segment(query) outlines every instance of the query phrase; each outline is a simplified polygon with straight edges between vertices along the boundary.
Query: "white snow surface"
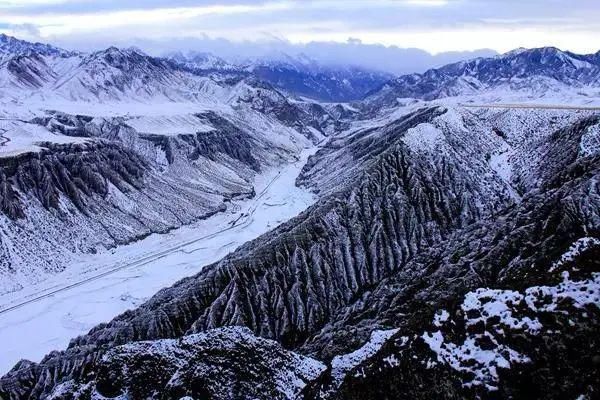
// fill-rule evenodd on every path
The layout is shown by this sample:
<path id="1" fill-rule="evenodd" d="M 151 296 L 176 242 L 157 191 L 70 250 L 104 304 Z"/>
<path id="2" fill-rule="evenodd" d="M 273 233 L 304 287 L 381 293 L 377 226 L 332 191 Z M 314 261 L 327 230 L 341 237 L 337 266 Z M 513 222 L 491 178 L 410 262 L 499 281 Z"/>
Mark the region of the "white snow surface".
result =
<path id="1" fill-rule="evenodd" d="M 244 243 L 257 237 L 301 212 L 316 200 L 312 194 L 295 186 L 295 179 L 309 155 L 315 152 L 316 148 L 304 150 L 299 161 L 276 170 L 271 170 L 257 176 L 255 183 L 257 195 L 254 199 L 235 201 L 226 212 L 164 234 L 154 234 L 140 241 L 96 254 L 81 255 L 65 271 L 39 284 L 0 297 L 0 342 L 5 344 L 0 347 L 0 375 L 8 372 L 19 359 L 38 361 L 50 351 L 66 347 L 70 339 L 86 333 L 98 323 L 106 322 L 124 311 L 138 306 L 159 290 L 174 283 L 180 279 L 198 273 L 205 265 L 217 261 Z M 8 311 L 1 311 L 41 296 L 45 297 Z"/>
<path id="2" fill-rule="evenodd" d="M 20 154 L 39 151 L 43 146 L 43 142 L 49 142 L 62 144 L 69 143 L 80 143 L 90 139 L 55 134 L 47 130 L 45 127 L 12 119 L 4 119 L 0 118 L 0 158 L 14 156 Z"/>
<path id="3" fill-rule="evenodd" d="M 496 173 L 501 180 L 505 182 L 511 196 L 516 200 L 520 200 L 520 195 L 513 189 L 512 184 L 513 164 L 512 166 L 511 157 L 513 154 L 513 150 L 508 143 L 504 142 L 491 156 L 489 162 L 490 166 Z"/>
<path id="4" fill-rule="evenodd" d="M 408 130 L 402 140 L 405 143 L 413 150 L 429 151 L 431 152 L 435 151 L 437 144 L 443 140 L 443 132 L 437 127 L 430 123 L 422 123 Z"/>
<path id="5" fill-rule="evenodd" d="M 125 119 L 127 124 L 139 132 L 159 134 L 167 136 L 169 135 L 192 134 L 199 132 L 205 132 L 215 130 L 212 126 L 202 123 L 190 113 L 183 115 L 149 116 L 138 116 L 130 117 Z"/>
<path id="6" fill-rule="evenodd" d="M 466 371 L 474 374 L 474 379 L 464 384 L 465 388 L 484 384 L 491 392 L 496 388 L 491 384 L 487 384 L 488 381 L 494 382 L 498 380 L 497 368 L 510 368 L 511 363 L 521 363 L 530 361 L 526 356 L 521 355 L 507 346 L 501 345 L 492 350 L 485 350 L 477 345 L 474 338 L 469 337 L 463 343 L 458 345 L 450 342 L 446 343 L 443 335 L 441 331 L 437 331 L 432 333 L 426 332 L 421 336 L 428 345 L 437 355 L 438 362 L 442 362 L 449 365 L 454 369 L 458 371 Z M 493 340 L 487 332 L 483 334 Z M 472 367 L 466 366 L 470 364 L 475 365 Z M 504 356 L 508 353 L 508 359 Z"/>
<path id="7" fill-rule="evenodd" d="M 388 339 L 398 332 L 398 329 L 392 329 L 388 330 L 377 330 L 372 332 L 369 341 L 355 351 L 350 353 L 334 357 L 331 363 L 332 372 L 331 373 L 335 385 L 340 385 L 347 373 L 360 364 L 377 353 Z"/>

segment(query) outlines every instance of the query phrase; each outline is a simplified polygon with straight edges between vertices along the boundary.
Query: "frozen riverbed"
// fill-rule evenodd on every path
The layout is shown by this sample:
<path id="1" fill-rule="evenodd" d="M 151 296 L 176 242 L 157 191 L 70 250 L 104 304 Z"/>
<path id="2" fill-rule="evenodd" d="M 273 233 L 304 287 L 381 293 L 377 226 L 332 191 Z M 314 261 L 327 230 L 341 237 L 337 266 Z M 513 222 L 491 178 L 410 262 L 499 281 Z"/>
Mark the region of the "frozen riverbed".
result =
<path id="1" fill-rule="evenodd" d="M 51 281 L 0 298 L 0 365 L 0 375 L 5 374 L 19 359 L 39 360 L 50 351 L 65 348 L 71 339 L 87 332 L 90 328 L 142 303 L 159 290 L 172 284 L 182 278 L 199 272 L 203 266 L 218 260 L 244 243 L 257 237 L 298 214 L 314 202 L 314 196 L 307 191 L 296 187 L 295 180 L 306 160 L 316 149 L 305 150 L 298 162 L 285 166 L 281 169 L 268 171 L 257 177 L 255 187 L 257 195 L 252 199 L 232 202 L 227 212 L 165 234 L 155 234 L 141 241 L 100 254 L 86 256 L 74 262 L 73 268 L 66 269 L 76 273 L 58 275 Z"/>

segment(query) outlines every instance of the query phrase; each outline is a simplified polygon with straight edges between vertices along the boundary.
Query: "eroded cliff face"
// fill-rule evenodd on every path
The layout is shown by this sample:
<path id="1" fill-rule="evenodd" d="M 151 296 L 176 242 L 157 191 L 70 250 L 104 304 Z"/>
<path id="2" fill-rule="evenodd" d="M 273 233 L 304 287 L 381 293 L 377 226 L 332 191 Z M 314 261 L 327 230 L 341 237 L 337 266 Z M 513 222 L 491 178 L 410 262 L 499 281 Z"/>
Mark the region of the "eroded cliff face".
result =
<path id="1" fill-rule="evenodd" d="M 332 141 L 309 162 L 298 182 L 323 191 L 323 198 L 303 214 L 246 245 L 219 262 L 157 294 L 145 304 L 93 329 L 89 334 L 73 340 L 67 350 L 50 354 L 39 364 L 21 363 L 0 381 L 0 394 L 7 398 L 47 398 L 61 382 L 71 381 L 59 398 L 86 398 L 102 388 L 96 374 L 107 364 L 105 355 L 133 341 L 180 338 L 228 325 L 244 325 L 258 335 L 280 342 L 285 347 L 328 363 L 329 368 L 302 390 L 305 398 L 363 398 L 383 396 L 394 398 L 453 398 L 492 397 L 496 394 L 559 398 L 571 387 L 593 395 L 598 385 L 594 375 L 577 372 L 592 365 L 593 354 L 580 364 L 566 356 L 594 348 L 598 320 L 597 286 L 600 203 L 597 183 L 600 161 L 598 151 L 586 144 L 597 129 L 599 117 L 583 113 L 525 115 L 533 111 L 496 112 L 430 107 L 399 114 L 368 128 L 350 131 Z M 361 347 L 374 330 L 394 330 L 363 355 L 336 359 Z M 539 321 L 508 329 L 506 312 L 496 318 L 484 304 L 502 302 L 516 321 Z M 182 384 L 176 395 L 164 390 L 154 398 L 190 395 L 208 379 Z M 567 371 L 570 384 L 562 388 L 544 384 L 543 375 L 552 376 Z M 137 378 L 130 376 L 112 395 L 131 395 Z M 531 376 L 539 392 L 518 392 L 519 381 Z M 572 301 L 574 288 L 588 294 L 584 302 Z M 573 244 L 585 240 L 577 255 L 565 256 Z M 266 369 L 271 363 L 266 355 L 254 361 Z M 556 357 L 545 356 L 547 349 L 559 349 Z M 555 306 L 545 293 L 564 302 Z M 561 310 L 573 313 L 573 325 Z M 530 126 L 532 119 L 548 122 Z M 258 381 L 271 385 L 269 376 Z M 352 360 L 341 369 L 340 360 Z M 233 373 L 227 384 L 237 382 Z"/>

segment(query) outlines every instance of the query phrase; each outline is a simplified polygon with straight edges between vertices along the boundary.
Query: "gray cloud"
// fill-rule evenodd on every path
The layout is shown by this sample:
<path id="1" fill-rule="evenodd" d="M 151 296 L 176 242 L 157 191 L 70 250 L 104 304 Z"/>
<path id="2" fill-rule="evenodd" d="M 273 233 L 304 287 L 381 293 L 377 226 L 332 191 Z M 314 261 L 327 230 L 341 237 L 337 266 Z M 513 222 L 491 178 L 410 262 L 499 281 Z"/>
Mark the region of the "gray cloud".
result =
<path id="1" fill-rule="evenodd" d="M 138 46 L 156 53 L 169 50 L 190 49 L 213 52 L 225 56 L 254 56 L 277 51 L 304 53 L 327 62 L 354 63 L 395 72 L 418 70 L 466 56 L 487 54 L 491 51 L 468 53 L 463 51 L 490 48 L 500 52 L 519 47 L 555 46 L 579 52 L 597 51 L 596 38 L 600 36 L 600 4 L 595 0 L 535 0 L 268 0 L 262 1 L 240 0 L 100 0 L 0 0 L 0 30 L 30 39 L 55 42 L 65 47 L 89 50 L 113 44 Z M 428 51 L 442 54 L 433 56 Z"/>
<path id="2" fill-rule="evenodd" d="M 16 35 L 21 36 L 21 35 L 31 37 L 38 37 L 40 36 L 40 32 L 37 26 L 33 24 L 28 24 L 27 23 L 23 24 L 7 25 L 7 28 L 11 29 Z"/>
<path id="3" fill-rule="evenodd" d="M 534 20 L 539 22 L 569 20 L 588 25 L 596 24 L 594 17 L 600 16 L 600 7 L 597 0 L 574 0 L 567 3 L 563 0 L 439 0 L 444 5 L 434 6 L 426 6 L 428 1 L 435 5 L 437 0 L 374 0 L 366 1 L 344 0 L 185 0 L 117 0 L 89 1 L 91 0 L 36 1 L 31 3 L 27 1 L 8 0 L 0 3 L 0 10 L 5 17 L 12 15 L 71 14 L 98 13 L 129 10 L 148 10 L 164 8 L 243 5 L 260 7 L 268 4 L 279 3 L 290 4 L 289 8 L 276 12 L 270 12 L 262 17 L 281 21 L 298 20 L 303 21 L 329 19 L 343 20 L 349 27 L 372 27 L 380 28 L 416 26 L 455 26 L 460 24 L 496 20 L 513 21 L 517 23 Z"/>
<path id="4" fill-rule="evenodd" d="M 35 15 L 47 13 L 70 13 L 77 14 L 93 12 L 102 12 L 122 10 L 143 10 L 172 7 L 184 7 L 222 5 L 251 5 L 264 4 L 266 1 L 248 0 L 176 0 L 172 1 L 166 0 L 100 0 L 96 1 L 84 0 L 74 0 L 58 1 L 54 2 L 50 0 L 46 2 L 37 2 L 31 3 L 15 1 L 11 4 L 11 2 L 0 2 L 0 10 L 7 12 L 23 14 Z"/>
<path id="5" fill-rule="evenodd" d="M 72 39 L 65 41 L 57 40 L 57 44 L 63 47 L 92 51 L 112 45 L 137 47 L 150 54 L 157 56 L 163 56 L 176 51 L 189 52 L 209 52 L 233 62 L 242 62 L 248 58 L 276 57 L 283 53 L 294 56 L 305 55 L 325 65 L 342 66 L 350 65 L 397 74 L 422 72 L 427 69 L 470 58 L 492 56 L 498 53 L 490 49 L 456 52 L 446 52 L 434 55 L 420 49 L 362 43 L 359 39 L 351 39 L 344 43 L 332 42 L 311 42 L 304 44 L 297 44 L 271 35 L 269 40 L 249 41 L 233 41 L 223 38 L 212 38 L 205 35 L 201 37 L 193 37 L 159 40 L 137 39 L 128 39 L 114 40 L 110 37 L 100 41 L 96 36 L 93 41 L 84 36 L 74 43 Z"/>

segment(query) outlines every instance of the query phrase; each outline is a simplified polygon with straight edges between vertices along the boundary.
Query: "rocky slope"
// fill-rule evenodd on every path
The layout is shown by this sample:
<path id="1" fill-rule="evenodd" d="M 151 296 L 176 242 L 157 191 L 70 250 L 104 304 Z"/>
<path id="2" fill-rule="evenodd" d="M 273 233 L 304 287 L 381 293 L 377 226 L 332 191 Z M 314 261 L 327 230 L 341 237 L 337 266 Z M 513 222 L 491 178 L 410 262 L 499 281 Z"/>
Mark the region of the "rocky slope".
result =
<path id="1" fill-rule="evenodd" d="M 231 327 L 213 330 L 209 332 L 187 336 L 180 340 L 169 339 L 147 342 L 138 342 L 116 348 L 105 355 L 99 363 L 96 383 L 82 388 L 74 381 L 65 382 L 58 387 L 50 398 L 59 399 L 74 394 L 79 397 L 115 398 L 125 393 L 132 398 L 138 399 L 155 397 L 224 399 L 241 398 L 267 399 L 296 397 L 306 384 L 318 377 L 325 367 L 322 363 L 283 349 L 277 342 L 256 337 L 246 328 Z M 223 385 L 224 380 L 236 383 L 232 385 Z"/>
<path id="2" fill-rule="evenodd" d="M 0 391 L 6 398 L 36 398 L 49 396 L 60 382 L 74 381 L 60 389 L 63 397 L 86 398 L 82 390 L 99 386 L 96 374 L 115 347 L 141 340 L 180 338 L 228 325 L 245 325 L 257 335 L 277 340 L 288 348 L 328 363 L 329 368 L 303 390 L 305 398 L 387 396 L 398 398 L 464 398 L 502 395 L 562 398 L 566 392 L 593 395 L 597 389 L 596 374 L 579 374 L 584 365 L 594 369 L 594 340 L 598 325 L 597 264 L 600 212 L 596 182 L 599 164 L 597 148 L 586 144 L 597 139 L 599 116 L 584 112 L 480 111 L 431 107 L 395 113 L 373 125 L 340 135 L 343 146 L 330 145 L 316 154 L 302 176 L 303 183 L 327 188 L 323 198 L 304 214 L 243 247 L 220 262 L 160 293 L 138 309 L 124 314 L 72 342 L 68 350 L 49 354 L 40 364 L 22 363 L 0 381 Z M 354 159 L 359 167 L 329 184 L 314 170 L 331 161 L 340 170 Z M 189 382 L 174 396 L 162 391 L 163 399 L 190 394 L 203 384 Z M 544 384 L 566 370 L 568 384 L 560 387 Z M 543 349 L 560 349 L 548 372 Z M 524 393 L 519 382 L 532 377 L 536 389 Z M 380 330 L 363 351 L 351 353 L 368 341 L 373 330 Z M 587 354 L 578 365 L 566 355 Z M 257 360 L 263 369 L 272 367 L 269 357 Z M 563 318 L 560 310 L 568 310 L 579 323 Z M 131 382 L 117 391 L 131 395 Z M 482 312 L 489 301 L 499 306 Z M 494 161 L 510 150 L 503 162 Z M 547 124 L 531 124 L 539 118 Z"/>

